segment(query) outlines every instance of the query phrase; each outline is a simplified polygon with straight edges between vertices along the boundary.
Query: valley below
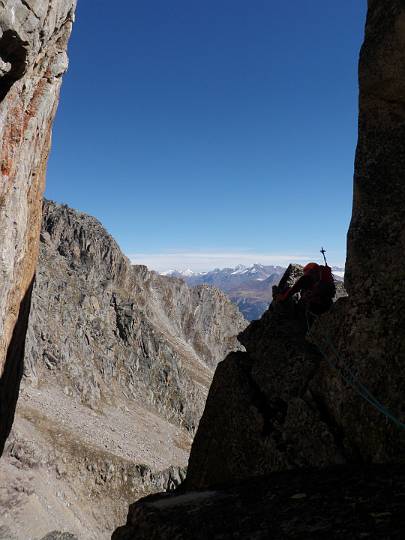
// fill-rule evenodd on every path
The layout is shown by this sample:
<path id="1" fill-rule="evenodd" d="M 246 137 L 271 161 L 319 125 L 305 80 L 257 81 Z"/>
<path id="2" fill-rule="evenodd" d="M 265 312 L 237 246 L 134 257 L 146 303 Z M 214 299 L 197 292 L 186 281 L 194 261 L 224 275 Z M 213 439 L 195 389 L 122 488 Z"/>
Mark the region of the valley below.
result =
<path id="1" fill-rule="evenodd" d="M 242 349 L 235 336 L 246 326 L 240 313 L 222 293 L 205 285 L 191 289 L 180 279 L 160 276 L 144 267 L 131 265 L 112 238 L 94 218 L 51 202 L 45 202 L 41 234 L 39 267 L 33 291 L 20 392 L 13 428 L 0 463 L 0 539 L 38 539 L 53 530 L 68 531 L 80 538 L 99 540 L 109 538 L 115 527 L 124 521 L 129 502 L 148 493 L 175 488 L 184 477 L 193 435 L 200 419 L 216 365 L 228 351 Z"/>

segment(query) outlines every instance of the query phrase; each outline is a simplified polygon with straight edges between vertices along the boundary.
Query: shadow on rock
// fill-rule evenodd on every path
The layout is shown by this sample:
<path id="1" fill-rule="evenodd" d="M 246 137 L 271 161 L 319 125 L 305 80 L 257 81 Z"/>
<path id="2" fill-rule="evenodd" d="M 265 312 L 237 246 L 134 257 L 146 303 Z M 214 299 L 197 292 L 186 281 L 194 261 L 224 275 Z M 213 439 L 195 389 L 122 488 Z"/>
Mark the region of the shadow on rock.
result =
<path id="1" fill-rule="evenodd" d="M 4 371 L 0 381 L 0 456 L 2 455 L 6 441 L 10 433 L 13 424 L 20 386 L 23 373 L 24 362 L 25 342 L 31 303 L 31 298 L 34 279 L 30 285 L 21 303 L 17 321 L 15 325 L 12 337 L 7 353 Z"/>

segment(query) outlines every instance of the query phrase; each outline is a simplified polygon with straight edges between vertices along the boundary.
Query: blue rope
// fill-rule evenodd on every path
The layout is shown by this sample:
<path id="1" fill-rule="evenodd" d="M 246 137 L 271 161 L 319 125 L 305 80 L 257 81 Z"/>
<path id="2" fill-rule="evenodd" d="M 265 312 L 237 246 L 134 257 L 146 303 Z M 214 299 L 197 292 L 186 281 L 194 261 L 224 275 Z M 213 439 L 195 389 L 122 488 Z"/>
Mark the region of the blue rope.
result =
<path id="1" fill-rule="evenodd" d="M 405 429 L 405 423 L 402 422 L 396 417 L 360 382 L 344 360 L 340 356 L 330 339 L 326 335 L 320 336 L 323 340 L 324 344 L 317 343 L 318 348 L 330 366 L 337 371 L 338 371 L 347 384 L 349 384 L 362 397 L 376 409 L 400 428 Z M 337 361 L 336 364 L 331 360 L 324 347 L 325 343 L 331 350 Z M 311 333 L 307 316 L 308 335 Z M 313 317 L 318 318 L 315 314 L 310 313 Z M 339 368 L 339 364 L 343 367 L 345 371 Z"/>

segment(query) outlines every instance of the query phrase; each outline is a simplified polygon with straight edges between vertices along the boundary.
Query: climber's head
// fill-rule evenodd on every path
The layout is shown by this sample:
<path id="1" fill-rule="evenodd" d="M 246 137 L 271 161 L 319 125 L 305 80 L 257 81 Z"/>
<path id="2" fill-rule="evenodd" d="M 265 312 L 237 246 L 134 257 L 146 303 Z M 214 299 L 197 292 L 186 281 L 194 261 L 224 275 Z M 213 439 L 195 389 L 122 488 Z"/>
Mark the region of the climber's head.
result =
<path id="1" fill-rule="evenodd" d="M 314 262 L 309 262 L 311 263 L 306 264 L 303 269 L 304 275 L 312 274 L 313 273 L 319 271 L 319 266 L 318 264 Z"/>

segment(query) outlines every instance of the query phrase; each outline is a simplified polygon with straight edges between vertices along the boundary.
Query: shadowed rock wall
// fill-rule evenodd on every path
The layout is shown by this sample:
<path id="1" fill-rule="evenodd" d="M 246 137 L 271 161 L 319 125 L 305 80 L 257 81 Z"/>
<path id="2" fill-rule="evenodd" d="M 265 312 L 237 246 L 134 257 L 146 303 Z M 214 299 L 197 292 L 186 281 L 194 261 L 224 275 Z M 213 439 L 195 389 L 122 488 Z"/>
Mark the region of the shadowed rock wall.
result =
<path id="1" fill-rule="evenodd" d="M 335 467 L 324 470 L 294 471 L 277 473 L 213 489 L 185 493 L 179 492 L 146 497 L 130 507 L 127 525 L 117 530 L 111 540 L 207 540 L 254 540 L 322 540 L 326 538 L 336 540 L 366 538 L 402 539 L 405 525 L 405 518 L 400 501 L 405 487 L 405 470 L 397 466 L 374 466 L 363 467 Z"/>
<path id="2" fill-rule="evenodd" d="M 353 211 L 348 237 L 348 253 L 345 278 L 346 288 L 351 296 L 358 295 L 374 303 L 379 302 L 388 309 L 391 295 L 403 306 L 404 278 L 405 222 L 405 62 L 405 2 L 401 0 L 390 0 L 385 2 L 371 1 L 367 17 L 365 41 L 360 54 L 359 77 L 360 92 L 359 109 L 359 134 L 355 165 Z"/>
<path id="3" fill-rule="evenodd" d="M 306 341 L 308 325 L 295 301 L 272 304 L 261 320 L 253 322 L 239 337 L 247 351 L 229 355 L 217 368 L 207 401 L 205 410 L 193 443 L 186 482 L 187 488 L 205 488 L 209 486 L 266 474 L 275 471 L 312 466 L 325 466 L 335 463 L 343 463 L 354 459 L 349 444 L 343 439 L 335 422 L 326 409 L 325 399 L 319 390 L 319 374 L 322 367 L 322 358 L 317 348 Z M 302 266 L 289 266 L 281 283 L 291 284 L 302 275 Z"/>
<path id="4" fill-rule="evenodd" d="M 361 382 L 401 422 L 405 422 L 404 386 L 405 382 L 405 284 L 404 276 L 405 220 L 405 2 L 401 0 L 369 0 L 365 40 L 361 51 L 359 72 L 360 90 L 359 134 L 355 166 L 353 212 L 348 238 L 346 285 L 349 297 L 338 300 L 330 311 L 319 319 L 308 334 L 303 319 L 298 318 L 293 304 L 272 305 L 262 319 L 250 325 L 240 338 L 247 352 L 231 354 L 218 366 L 191 454 L 185 490 L 209 488 L 206 492 L 178 494 L 166 502 L 163 498 L 138 503 L 130 509 L 127 526 L 116 533 L 114 539 L 186 537 L 186 531 L 198 523 L 197 537 L 234 538 L 224 522 L 227 507 L 223 491 L 212 488 L 240 482 L 228 520 L 238 524 L 234 533 L 243 538 L 313 538 L 328 535 L 333 538 L 390 536 L 401 538 L 401 514 L 392 512 L 381 499 L 378 512 L 373 509 L 376 494 L 385 490 L 379 480 L 391 474 L 390 462 L 398 462 L 396 477 L 404 473 L 405 432 L 359 395 L 344 375 L 350 371 L 352 380 Z M 355 489 L 363 502 L 372 497 L 362 508 L 356 502 L 350 511 L 345 510 L 345 497 L 341 497 L 330 518 L 319 505 L 334 493 L 333 482 L 321 496 L 309 497 L 316 503 L 302 514 L 306 525 L 301 522 L 302 501 L 307 499 L 309 489 L 303 488 L 292 494 L 291 521 L 285 529 L 289 502 L 272 491 L 277 480 L 276 470 L 294 469 L 284 474 L 290 487 L 308 466 L 324 469 L 323 475 L 328 478 L 328 465 L 341 463 L 339 477 L 342 481 L 349 470 L 349 489 Z M 249 510 L 250 493 L 256 493 L 260 485 L 266 486 L 266 495 Z M 380 470 L 381 478 L 368 487 L 360 482 L 373 470 Z M 341 511 L 346 515 L 344 529 L 335 520 Z M 208 516 L 204 499 L 205 493 L 213 514 Z M 385 464 L 378 469 L 365 465 L 371 462 Z M 266 521 L 277 514 L 279 507 L 281 512 L 271 524 L 265 525 Z M 318 473 L 312 470 L 308 476 L 313 483 Z M 186 505 L 194 506 L 188 515 Z M 238 496 L 243 504 L 236 507 Z M 180 522 L 185 514 L 187 523 Z M 348 463 L 356 463 L 355 470 Z"/>
<path id="5" fill-rule="evenodd" d="M 386 2 L 369 1 L 364 43 L 360 54 L 359 75 L 360 94 L 359 107 L 359 133 L 355 164 L 353 210 L 349 232 L 345 284 L 349 297 L 322 320 L 314 332 L 314 342 L 328 351 L 329 360 L 335 359 L 324 339 L 333 343 L 339 354 L 339 363 L 345 362 L 357 377 L 399 421 L 405 422 L 405 407 L 403 391 L 405 380 L 405 285 L 404 275 L 405 231 L 405 2 L 401 0 L 390 0 Z M 343 432 L 350 438 L 352 447 L 356 448 L 362 461 L 404 461 L 405 430 L 395 425 L 352 390 L 334 370 L 326 370 L 320 382 L 321 390 L 327 400 L 328 408 Z"/>
<path id="6" fill-rule="evenodd" d="M 7 386 L 8 392 L 1 392 L 0 447 L 2 445 L 10 427 L 9 411 L 18 391 L 18 381 L 4 376 L 6 357 L 8 362 L 7 373 L 21 373 L 21 369 L 14 369 L 13 365 L 22 361 L 23 347 L 14 347 L 7 353 L 19 313 L 22 300 L 28 297 L 37 262 L 42 200 L 46 165 L 51 139 L 51 128 L 57 105 L 62 76 L 67 67 L 66 49 L 74 14 L 75 0 L 4 0 L 0 6 L 0 249 L 0 273 L 1 277 L 0 306 L 0 387 Z M 26 321 L 21 321 L 13 338 L 21 343 L 25 338 Z"/>

